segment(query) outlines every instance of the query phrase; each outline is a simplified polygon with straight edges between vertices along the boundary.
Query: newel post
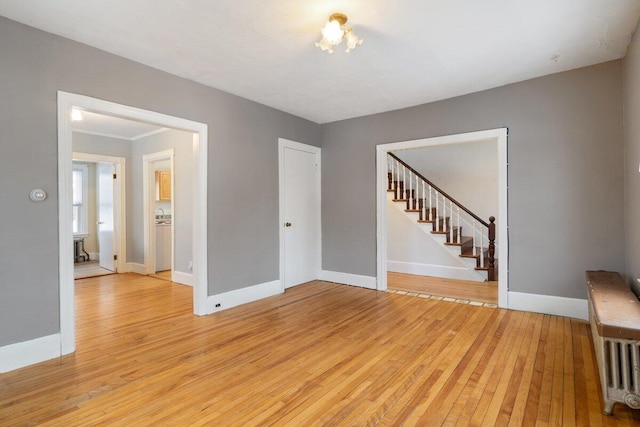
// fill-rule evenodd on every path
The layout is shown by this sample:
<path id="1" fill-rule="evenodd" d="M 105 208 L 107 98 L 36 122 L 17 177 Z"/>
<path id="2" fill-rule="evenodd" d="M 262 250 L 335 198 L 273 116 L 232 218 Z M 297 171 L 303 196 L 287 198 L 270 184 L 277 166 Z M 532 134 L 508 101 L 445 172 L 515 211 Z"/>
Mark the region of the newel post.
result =
<path id="1" fill-rule="evenodd" d="M 489 220 L 490 222 L 488 230 L 489 249 L 488 268 L 488 281 L 496 281 L 495 272 L 495 216 L 490 216 Z"/>

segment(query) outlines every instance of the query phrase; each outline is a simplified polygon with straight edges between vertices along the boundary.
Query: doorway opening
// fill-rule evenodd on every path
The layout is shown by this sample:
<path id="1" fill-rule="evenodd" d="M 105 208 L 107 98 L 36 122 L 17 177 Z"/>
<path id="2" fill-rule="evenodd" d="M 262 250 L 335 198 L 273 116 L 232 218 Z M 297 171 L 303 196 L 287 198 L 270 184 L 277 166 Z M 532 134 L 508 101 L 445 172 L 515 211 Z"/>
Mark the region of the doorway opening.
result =
<path id="1" fill-rule="evenodd" d="M 75 279 L 106 275 L 124 271 L 118 260 L 126 260 L 126 212 L 125 193 L 126 185 L 125 158 L 77 152 L 73 152 L 73 204 L 74 272 Z"/>
<path id="2" fill-rule="evenodd" d="M 192 183 L 193 203 L 189 210 L 190 214 L 189 221 L 193 231 L 193 238 L 191 243 L 193 274 L 193 310 L 195 315 L 203 315 L 212 311 L 207 304 L 207 125 L 180 118 L 85 96 L 58 91 L 58 172 L 59 248 L 60 329 L 61 355 L 75 352 L 75 325 L 73 261 L 73 252 L 68 249 L 73 246 L 72 217 L 72 136 L 71 115 L 73 109 L 131 120 L 191 132 L 191 151 L 193 158 L 193 178 Z M 118 272 L 122 268 L 128 271 L 135 269 L 135 263 L 129 263 L 127 259 L 118 260 Z M 120 247 L 124 239 L 120 239 Z"/>
<path id="3" fill-rule="evenodd" d="M 496 229 L 497 235 L 496 245 L 499 249 L 500 267 L 498 271 L 498 306 L 507 308 L 508 272 L 507 178 L 507 128 L 500 128 L 491 130 L 417 140 L 383 144 L 376 146 L 377 165 L 377 290 L 386 290 L 388 285 L 388 253 L 389 237 L 387 228 L 388 220 L 387 204 L 388 200 L 387 192 L 388 186 L 388 152 L 446 145 L 491 141 L 496 143 L 497 150 L 497 177 L 498 211 L 496 216 L 498 220 Z"/>
<path id="4" fill-rule="evenodd" d="M 185 281 L 178 279 L 179 272 L 175 271 L 175 233 L 173 224 L 176 220 L 175 209 L 176 192 L 174 166 L 174 149 L 143 155 L 142 161 L 143 169 L 143 212 L 145 236 L 144 259 L 148 274 L 164 280 L 183 282 Z"/>

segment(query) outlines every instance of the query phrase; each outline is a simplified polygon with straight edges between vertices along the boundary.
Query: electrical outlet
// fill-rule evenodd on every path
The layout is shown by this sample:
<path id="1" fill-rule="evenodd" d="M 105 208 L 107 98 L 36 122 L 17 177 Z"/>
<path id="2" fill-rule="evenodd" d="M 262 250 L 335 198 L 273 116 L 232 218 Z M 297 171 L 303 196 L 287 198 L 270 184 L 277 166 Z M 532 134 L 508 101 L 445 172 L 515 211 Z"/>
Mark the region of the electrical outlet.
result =
<path id="1" fill-rule="evenodd" d="M 215 308 L 217 308 L 221 307 L 221 303 L 216 303 L 215 306 Z"/>

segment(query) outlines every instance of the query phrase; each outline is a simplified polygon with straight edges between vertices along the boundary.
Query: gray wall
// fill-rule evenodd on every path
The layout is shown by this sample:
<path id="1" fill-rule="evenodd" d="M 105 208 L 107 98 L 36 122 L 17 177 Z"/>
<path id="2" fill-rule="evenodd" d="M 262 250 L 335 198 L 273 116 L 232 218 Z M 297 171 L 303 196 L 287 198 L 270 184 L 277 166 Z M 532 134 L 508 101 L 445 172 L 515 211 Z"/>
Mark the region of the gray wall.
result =
<path id="1" fill-rule="evenodd" d="M 622 270 L 624 263 L 622 141 L 622 61 L 614 61 L 594 66 L 540 78 L 421 106 L 322 125 L 322 171 L 323 269 L 372 276 L 376 275 L 375 145 L 379 144 L 503 127 L 508 127 L 510 259 L 509 282 L 512 291 L 580 298 L 586 298 L 584 272 L 588 269 Z"/>
<path id="2" fill-rule="evenodd" d="M 133 160 L 133 187 L 136 194 L 132 203 L 133 215 L 133 253 L 130 258 L 137 263 L 144 264 L 144 233 L 143 220 L 142 179 L 143 155 L 174 149 L 174 174 L 175 188 L 173 192 L 175 212 L 172 212 L 175 237 L 175 270 L 190 274 L 189 263 L 192 259 L 193 198 L 192 193 L 194 178 L 192 172 L 194 166 L 193 149 L 193 134 L 189 132 L 171 129 L 133 142 L 132 150 Z"/>
<path id="3" fill-rule="evenodd" d="M 126 212 L 126 230 L 127 240 L 126 244 L 127 254 L 127 262 L 132 262 L 133 242 L 132 238 L 134 229 L 133 220 L 133 212 L 131 207 L 135 199 L 132 184 L 132 166 L 133 162 L 131 141 L 108 137 L 88 134 L 77 132 L 73 132 L 72 137 L 72 148 L 74 152 L 93 154 L 99 155 L 125 158 L 125 172 L 126 180 L 125 184 Z M 94 235 L 92 241 L 97 241 Z"/>
<path id="4" fill-rule="evenodd" d="M 624 61 L 623 83 L 624 93 L 624 112 L 625 176 L 625 269 L 628 281 L 634 288 L 637 294 L 640 294 L 640 285 L 636 280 L 640 275 L 640 175 L 639 171 L 640 159 L 640 33 L 636 31 Z"/>
<path id="5" fill-rule="evenodd" d="M 277 142 L 279 137 L 319 146 L 319 125 L 259 104 L 195 83 L 60 37 L 0 18 L 0 145 L 0 215 L 2 219 L 0 249 L 0 346 L 11 344 L 59 332 L 57 166 L 57 91 L 62 90 L 150 110 L 208 124 L 209 171 L 208 212 L 208 294 L 215 294 L 278 279 L 278 163 Z M 33 203 L 28 198 L 29 190 L 42 187 L 50 196 L 44 203 Z"/>

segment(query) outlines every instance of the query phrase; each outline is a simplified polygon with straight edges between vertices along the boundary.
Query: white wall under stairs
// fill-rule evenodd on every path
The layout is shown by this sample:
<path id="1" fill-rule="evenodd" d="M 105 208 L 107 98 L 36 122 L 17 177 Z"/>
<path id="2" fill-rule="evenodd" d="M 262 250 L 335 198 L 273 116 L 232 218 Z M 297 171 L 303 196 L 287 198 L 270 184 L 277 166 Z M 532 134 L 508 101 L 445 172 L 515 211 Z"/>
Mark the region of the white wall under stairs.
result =
<path id="1" fill-rule="evenodd" d="M 475 259 L 458 257 L 461 249 L 457 246 L 445 246 L 446 236 L 431 234 L 432 224 L 417 223 L 418 213 L 405 212 L 406 204 L 399 202 L 393 202 L 393 193 L 389 192 L 387 196 L 387 225 L 388 229 L 387 266 L 388 271 L 472 281 L 487 281 L 487 272 L 475 270 Z"/>

